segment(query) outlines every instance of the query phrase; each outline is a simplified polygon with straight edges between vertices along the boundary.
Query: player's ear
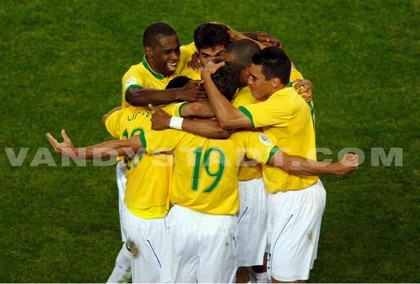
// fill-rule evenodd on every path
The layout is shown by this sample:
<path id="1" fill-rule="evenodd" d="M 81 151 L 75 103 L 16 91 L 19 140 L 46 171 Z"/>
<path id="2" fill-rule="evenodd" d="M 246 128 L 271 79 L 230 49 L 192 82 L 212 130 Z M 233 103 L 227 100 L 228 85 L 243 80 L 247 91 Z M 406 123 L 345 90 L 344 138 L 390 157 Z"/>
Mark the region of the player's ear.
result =
<path id="1" fill-rule="evenodd" d="M 275 77 L 271 79 L 270 82 L 273 88 L 278 88 L 281 84 L 281 82 L 279 78 Z"/>
<path id="2" fill-rule="evenodd" d="M 146 47 L 146 55 L 149 57 L 153 57 L 153 53 L 150 47 Z"/>

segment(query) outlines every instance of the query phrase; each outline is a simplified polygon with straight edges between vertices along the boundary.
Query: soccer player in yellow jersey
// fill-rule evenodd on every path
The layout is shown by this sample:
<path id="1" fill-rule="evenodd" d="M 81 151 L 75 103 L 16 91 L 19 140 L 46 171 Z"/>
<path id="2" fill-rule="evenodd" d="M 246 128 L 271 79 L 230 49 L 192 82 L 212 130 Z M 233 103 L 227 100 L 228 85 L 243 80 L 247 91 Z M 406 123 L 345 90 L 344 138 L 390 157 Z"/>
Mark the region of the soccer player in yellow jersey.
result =
<path id="1" fill-rule="evenodd" d="M 280 45 L 277 39 L 263 32 L 239 32 L 224 24 L 214 22 L 210 22 L 199 25 L 194 32 L 194 42 L 185 46 L 181 46 L 181 54 L 187 55 L 180 58 L 176 72 L 195 80 L 201 80 L 201 69 L 209 62 L 220 62 L 224 52 L 229 43 L 244 38 L 254 41 L 262 46 L 265 44 L 276 45 Z"/>
<path id="2" fill-rule="evenodd" d="M 263 258 L 267 245 L 267 192 L 265 189 L 262 177 L 261 166 L 253 161 L 246 161 L 247 166 L 241 167 L 239 171 L 240 207 L 238 229 L 238 263 L 239 267 L 238 271 L 237 280 L 247 282 L 249 275 L 247 267 L 252 267 L 251 276 L 257 282 L 265 283 L 268 281 L 265 264 L 263 267 Z M 252 56 L 262 48 L 255 42 L 247 39 L 242 39 L 233 42 L 227 47 L 223 56 L 224 61 L 235 66 L 238 70 L 240 75 L 239 85 L 240 87 L 232 103 L 237 108 L 259 102 L 252 95 L 250 88 L 247 86 L 249 74 L 249 69 L 252 63 Z M 306 87 L 311 87 L 309 80 L 304 80 L 300 72 L 292 66 L 290 77 L 290 81 L 300 80 L 299 85 L 294 88 L 302 86 L 300 91 L 309 97 L 313 95 L 306 93 L 312 91 Z"/>
<path id="3" fill-rule="evenodd" d="M 267 282 L 267 277 L 266 268 L 262 266 L 263 262 L 263 257 L 267 244 L 267 193 L 264 187 L 262 178 L 261 165 L 253 161 L 246 160 L 245 163 L 248 166 L 240 167 L 239 174 L 239 178 L 240 208 L 238 214 L 238 265 L 242 268 L 238 269 L 237 281 L 248 281 L 248 271 L 247 267 L 252 267 L 254 272 L 250 274 L 258 282 Z M 254 41 L 247 39 L 240 39 L 229 44 L 223 54 L 223 60 L 234 66 L 239 72 L 239 89 L 234 98 L 232 103 L 236 107 L 252 104 L 257 102 L 251 93 L 250 89 L 247 84 L 249 74 L 248 70 L 252 62 L 252 55 L 260 50 L 260 46 Z M 219 130 L 215 132 L 211 127 L 212 124 L 218 130 L 219 124 L 212 121 L 207 121 L 207 125 L 200 121 L 183 120 L 182 129 L 189 132 L 207 137 L 227 138 L 231 132 Z M 169 123 L 164 122 L 167 116 L 163 113 L 159 119 L 156 112 L 152 117 L 153 125 L 153 129 L 162 130 L 169 127 Z M 300 79 L 303 77 L 294 67 L 291 72 L 291 80 Z M 308 80 L 299 83 L 305 86 L 302 91 L 307 92 Z"/>
<path id="4" fill-rule="evenodd" d="M 146 28 L 143 35 L 143 44 L 145 51 L 143 59 L 139 64 L 131 66 L 122 79 L 122 106 L 125 107 L 129 104 L 136 106 L 146 106 L 150 103 L 155 105 L 166 104 L 176 101 L 196 101 L 201 99 L 205 99 L 205 92 L 200 86 L 200 82 L 191 81 L 186 87 L 167 90 L 164 89 L 168 83 L 176 74 L 178 63 L 184 61 L 183 57 L 189 55 L 181 53 L 179 41 L 176 33 L 174 29 L 165 23 L 153 23 Z"/>
<path id="5" fill-rule="evenodd" d="M 197 60 L 200 66 L 201 67 L 205 65 L 210 61 L 219 62 L 222 58 L 225 49 L 230 42 L 230 38 L 227 26 L 221 24 L 211 23 L 204 23 L 197 27 L 194 32 L 194 42 L 180 49 L 188 56 L 181 57 L 179 65 L 180 74 L 196 80 L 201 80 L 201 69 L 196 70 L 188 65 L 192 59 L 193 55 L 197 55 Z"/>
<path id="6" fill-rule="evenodd" d="M 179 59 L 189 55 L 180 53 L 180 44 L 175 30 L 167 24 L 158 22 L 150 25 L 146 28 L 143 34 L 143 46 L 145 51 L 145 55 L 140 63 L 132 66 L 129 69 L 124 75 L 122 79 L 122 107 L 125 108 L 131 105 L 138 106 L 146 106 L 150 103 L 157 104 L 165 104 L 180 100 L 194 101 L 205 98 L 205 94 L 202 87 L 192 80 L 186 87 L 167 90 L 165 88 L 169 81 L 174 77 L 174 73 L 178 65 Z M 128 257 L 129 253 L 124 243 L 117 257 L 114 269 L 107 282 L 118 282 L 124 275 L 124 271 L 130 271 L 130 266 L 125 264 L 130 262 Z M 126 180 L 124 169 L 125 165 L 120 161 L 117 165 L 116 170 L 120 204 L 120 212 L 124 212 L 125 208 L 123 203 L 125 191 L 125 184 Z M 160 158 L 157 156 L 148 156 L 146 159 L 156 160 L 157 165 Z M 122 229 L 122 235 L 123 243 L 126 239 Z"/>
<path id="7" fill-rule="evenodd" d="M 248 127 L 261 127 L 266 135 L 278 146 L 288 154 L 297 155 L 311 159 L 316 159 L 315 132 L 309 107 L 289 83 L 291 67 L 291 63 L 285 52 L 279 48 L 273 47 L 268 47 L 254 54 L 249 72 L 250 74 L 248 83 L 252 93 L 259 103 L 253 104 L 236 109 L 222 96 L 210 79 L 212 73 L 218 66 L 208 66 L 202 74 L 210 102 L 221 126 L 228 129 L 232 129 Z M 280 169 L 263 166 L 263 175 L 269 195 L 269 230 L 270 258 L 269 264 L 272 281 L 302 281 L 307 280 L 315 259 L 319 237 L 322 216 L 325 205 L 326 192 L 317 175 L 305 177 L 292 175 Z"/>

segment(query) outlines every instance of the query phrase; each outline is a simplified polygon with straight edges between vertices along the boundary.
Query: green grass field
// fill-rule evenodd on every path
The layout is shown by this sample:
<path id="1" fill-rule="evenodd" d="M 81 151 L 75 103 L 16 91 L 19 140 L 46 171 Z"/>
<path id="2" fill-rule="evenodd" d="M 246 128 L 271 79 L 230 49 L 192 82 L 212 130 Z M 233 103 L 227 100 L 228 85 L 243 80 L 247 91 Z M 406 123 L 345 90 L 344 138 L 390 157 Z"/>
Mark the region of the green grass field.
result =
<path id="1" fill-rule="evenodd" d="M 337 153 L 344 148 L 357 148 L 366 156 L 358 173 L 344 177 L 323 177 L 328 194 L 317 260 L 309 282 L 420 282 L 419 229 L 419 65 L 420 0 L 286 1 L 159 1 L 69 1 L 47 0 L 19 1 L 3 0 L 0 5 L 0 82 L 1 86 L 0 171 L 0 282 L 105 282 L 112 269 L 120 246 L 120 235 L 114 167 L 76 166 L 61 166 L 62 160 L 53 153 L 45 136 L 48 131 L 57 136 L 64 127 L 76 145 L 92 144 L 110 138 L 100 124 L 101 115 L 120 103 L 121 77 L 130 65 L 138 63 L 143 55 L 141 43 L 143 29 L 152 22 L 163 21 L 175 28 L 183 45 L 191 42 L 194 28 L 204 22 L 218 20 L 242 31 L 263 30 L 279 38 L 298 69 L 313 82 L 317 121 L 317 145 L 333 152 L 319 157 L 337 159 Z M 58 166 L 47 163 L 50 152 Z"/>

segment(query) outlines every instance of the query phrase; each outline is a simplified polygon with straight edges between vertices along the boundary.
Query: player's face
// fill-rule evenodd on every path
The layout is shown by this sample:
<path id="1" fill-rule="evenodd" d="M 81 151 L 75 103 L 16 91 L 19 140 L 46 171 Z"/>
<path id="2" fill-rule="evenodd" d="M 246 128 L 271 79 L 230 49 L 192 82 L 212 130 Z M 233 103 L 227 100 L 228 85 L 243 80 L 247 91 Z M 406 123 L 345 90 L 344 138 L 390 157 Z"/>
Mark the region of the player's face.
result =
<path id="1" fill-rule="evenodd" d="M 146 54 L 148 54 L 148 61 L 151 67 L 154 71 L 166 76 L 173 74 L 177 66 L 179 60 L 180 54 L 180 45 L 177 36 L 173 35 L 174 36 L 165 36 L 160 38 L 156 47 L 152 48 L 149 47 L 150 51 Z"/>
<path id="2" fill-rule="evenodd" d="M 248 84 L 252 93 L 252 94 L 257 100 L 262 101 L 266 100 L 271 94 L 273 90 L 273 87 L 270 80 L 266 80 L 266 79 L 262 72 L 262 67 L 263 66 L 259 65 L 252 64 L 249 70 Z"/>
<path id="3" fill-rule="evenodd" d="M 232 65 L 237 66 L 238 70 L 241 69 L 239 73 L 239 87 L 243 87 L 247 85 L 248 81 L 249 71 L 248 73 L 249 68 L 248 67 L 242 68 L 244 67 L 238 67 L 237 61 L 235 59 L 235 55 L 230 53 L 225 53 L 227 52 L 223 53 L 223 61 Z"/>
<path id="4" fill-rule="evenodd" d="M 223 60 L 223 54 L 225 50 L 225 46 L 221 45 L 220 45 L 210 48 L 204 48 L 199 50 L 198 55 L 200 61 L 203 66 L 207 64 L 208 62 L 212 61 L 216 63 L 217 63 Z"/>

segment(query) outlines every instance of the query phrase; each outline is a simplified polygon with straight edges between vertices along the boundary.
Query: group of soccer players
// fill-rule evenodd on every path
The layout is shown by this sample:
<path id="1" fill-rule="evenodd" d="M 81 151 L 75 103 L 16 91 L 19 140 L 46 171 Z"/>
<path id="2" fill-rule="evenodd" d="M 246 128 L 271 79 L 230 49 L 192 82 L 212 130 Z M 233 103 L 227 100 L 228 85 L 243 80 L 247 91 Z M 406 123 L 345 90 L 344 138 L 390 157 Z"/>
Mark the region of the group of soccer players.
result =
<path id="1" fill-rule="evenodd" d="M 175 30 L 165 23 L 154 23 L 147 27 L 143 35 L 144 57 L 139 64 L 131 66 L 122 78 L 122 105 L 105 114 L 102 121 L 109 133 L 118 139 L 87 147 L 75 147 L 63 130 L 64 142 L 60 143 L 48 133 L 47 136 L 57 153 L 66 156 L 84 158 L 118 157 L 117 170 L 117 183 L 119 188 L 121 228 L 123 244 L 108 282 L 144 282 L 227 283 L 247 281 L 258 282 L 297 282 L 307 280 L 315 259 L 326 195 L 325 190 L 318 176 L 328 174 L 347 174 L 357 169 L 358 157 L 349 153 L 338 163 L 316 162 L 314 119 L 311 84 L 295 68 L 275 38 L 263 32 L 241 33 L 223 24 L 211 22 L 200 25 L 194 30 L 194 42 L 181 47 Z"/>

